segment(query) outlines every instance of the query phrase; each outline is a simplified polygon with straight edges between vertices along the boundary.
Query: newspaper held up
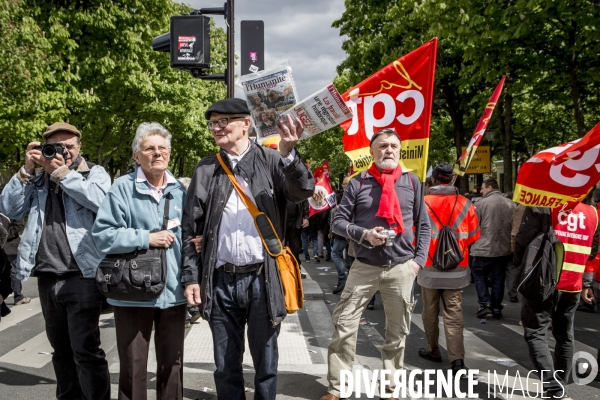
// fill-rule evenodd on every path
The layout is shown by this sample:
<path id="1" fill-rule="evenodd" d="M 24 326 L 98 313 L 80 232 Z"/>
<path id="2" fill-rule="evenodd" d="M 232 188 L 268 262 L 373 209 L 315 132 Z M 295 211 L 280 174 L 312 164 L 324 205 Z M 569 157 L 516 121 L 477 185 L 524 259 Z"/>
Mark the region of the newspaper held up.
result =
<path id="1" fill-rule="evenodd" d="M 280 113 L 288 109 L 296 104 L 297 93 L 292 75 L 292 70 L 287 61 L 286 62 L 276 65 L 267 69 L 243 76 L 239 81 L 244 91 L 246 101 L 251 112 L 252 119 L 256 130 L 258 143 L 263 143 L 266 138 L 273 136 L 278 136 L 276 128 L 276 122 Z"/>
<path id="2" fill-rule="evenodd" d="M 298 117 L 304 125 L 304 131 L 300 139 L 305 139 L 332 128 L 353 117 L 352 113 L 333 84 L 330 84 L 316 92 L 291 108 L 281 113 L 280 116 L 285 119 L 286 115 L 290 114 L 293 118 Z"/>

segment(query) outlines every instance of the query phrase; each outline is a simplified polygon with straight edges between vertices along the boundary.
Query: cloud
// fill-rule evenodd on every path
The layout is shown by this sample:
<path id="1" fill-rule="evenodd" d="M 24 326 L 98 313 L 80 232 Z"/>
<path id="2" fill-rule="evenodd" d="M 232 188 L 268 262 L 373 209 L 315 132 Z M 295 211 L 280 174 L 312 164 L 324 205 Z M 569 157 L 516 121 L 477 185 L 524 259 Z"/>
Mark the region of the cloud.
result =
<path id="1" fill-rule="evenodd" d="M 341 48 L 343 39 L 339 34 L 339 30 L 331 27 L 333 21 L 340 18 L 345 8 L 343 0 L 324 1 L 320 0 L 289 1 L 283 0 L 257 0 L 253 1 L 239 1 L 235 3 L 235 53 L 240 56 L 240 20 L 264 20 L 265 32 L 265 68 L 280 62 L 289 59 L 300 100 L 305 98 L 333 81 L 336 75 L 336 68 L 346 56 Z M 223 2 L 194 1 L 184 1 L 195 8 L 221 6 Z M 215 21 L 219 27 L 226 28 L 223 16 L 214 16 Z M 240 64 L 236 65 L 236 74 L 240 75 Z"/>

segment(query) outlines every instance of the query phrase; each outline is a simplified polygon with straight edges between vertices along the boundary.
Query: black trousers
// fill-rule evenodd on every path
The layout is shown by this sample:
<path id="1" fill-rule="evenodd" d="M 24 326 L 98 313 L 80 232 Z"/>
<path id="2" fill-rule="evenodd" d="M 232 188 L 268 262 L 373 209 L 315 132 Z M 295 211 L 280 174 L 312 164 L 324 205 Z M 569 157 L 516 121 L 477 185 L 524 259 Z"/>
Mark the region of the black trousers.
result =
<path id="1" fill-rule="evenodd" d="M 579 301 L 580 293 L 558 292 L 557 296 L 542 303 L 531 303 L 522 297 L 521 319 L 525 330 L 524 337 L 528 345 L 530 358 L 540 377 L 540 373 L 544 369 L 543 380 L 543 388 L 547 391 L 560 392 L 562 387 L 566 387 L 572 370 L 572 360 L 574 352 L 574 316 Z M 553 358 L 548 345 L 546 335 L 552 321 L 552 332 L 556 342 Z"/>
<path id="2" fill-rule="evenodd" d="M 95 400 L 110 399 L 110 379 L 108 367 L 104 352 L 100 347 L 99 319 L 103 296 L 97 289 L 95 280 L 72 275 L 68 277 L 38 277 L 39 295 L 48 339 L 53 348 L 52 360 L 57 382 L 56 396 L 58 400 L 84 399 Z"/>
<path id="3" fill-rule="evenodd" d="M 292 253 L 296 258 L 300 265 L 300 254 L 302 251 L 301 233 L 301 229 L 297 229 L 295 226 L 295 220 L 293 223 L 286 225 L 286 230 L 285 245 L 289 247 Z"/>
<path id="4" fill-rule="evenodd" d="M 147 364 L 151 334 L 154 326 L 154 336 L 157 362 L 156 381 L 156 400 L 181 400 L 183 396 L 183 351 L 185 328 L 186 305 L 182 304 L 165 309 L 146 307 L 125 307 L 115 306 L 114 311 L 118 353 L 120 363 L 118 400 L 147 400 Z"/>

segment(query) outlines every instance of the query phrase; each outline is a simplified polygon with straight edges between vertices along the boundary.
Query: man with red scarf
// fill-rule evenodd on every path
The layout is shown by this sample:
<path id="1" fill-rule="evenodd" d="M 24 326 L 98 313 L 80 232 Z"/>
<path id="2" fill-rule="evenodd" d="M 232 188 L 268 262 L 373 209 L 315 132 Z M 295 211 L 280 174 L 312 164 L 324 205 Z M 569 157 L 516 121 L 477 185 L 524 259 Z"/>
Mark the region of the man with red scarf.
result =
<path id="1" fill-rule="evenodd" d="M 332 316 L 334 327 L 333 337 L 328 349 L 328 393 L 320 400 L 338 400 L 341 389 L 341 370 L 352 370 L 355 356 L 357 333 L 360 317 L 372 296 L 379 290 L 382 296 L 386 318 L 386 339 L 381 349 L 383 368 L 390 371 L 392 378 L 397 370 L 403 369 L 406 336 L 409 332 L 411 315 L 414 304 L 412 291 L 415 278 L 425 264 L 430 238 L 430 223 L 423 201 L 422 184 L 414 173 L 403 171 L 399 163 L 401 147 L 400 137 L 394 130 L 386 129 L 375 133 L 371 138 L 370 153 L 373 158 L 373 165 L 349 183 L 332 223 L 332 232 L 354 242 L 354 254 L 356 258 L 349 273 L 344 290 Z M 392 379 L 385 391 L 392 395 L 396 385 Z"/>

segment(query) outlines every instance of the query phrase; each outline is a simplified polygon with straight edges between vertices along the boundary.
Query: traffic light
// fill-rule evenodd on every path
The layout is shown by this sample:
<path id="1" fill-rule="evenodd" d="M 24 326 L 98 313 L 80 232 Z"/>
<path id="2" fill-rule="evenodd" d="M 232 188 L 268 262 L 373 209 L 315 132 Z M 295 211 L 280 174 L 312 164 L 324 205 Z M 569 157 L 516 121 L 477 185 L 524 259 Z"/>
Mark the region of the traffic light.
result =
<path id="1" fill-rule="evenodd" d="M 171 17 L 170 31 L 154 38 L 152 44 L 153 50 L 161 52 L 170 52 L 170 67 L 189 71 L 193 77 L 205 80 L 224 81 L 227 87 L 227 97 L 234 98 L 234 33 L 233 29 L 234 23 L 234 0 L 227 0 L 223 7 L 207 8 L 192 11 L 189 15 Z M 210 67 L 210 19 L 204 15 L 224 15 L 227 25 L 227 67 L 224 74 L 220 73 L 207 75 L 206 73 Z"/>
<path id="2" fill-rule="evenodd" d="M 210 68 L 210 18 L 202 15 L 186 15 L 184 16 L 175 16 L 171 17 L 170 26 L 170 32 L 164 34 L 156 37 L 153 41 L 152 46 L 155 51 L 170 52 L 170 64 L 172 68 L 187 70 L 197 69 L 202 74 Z"/>

